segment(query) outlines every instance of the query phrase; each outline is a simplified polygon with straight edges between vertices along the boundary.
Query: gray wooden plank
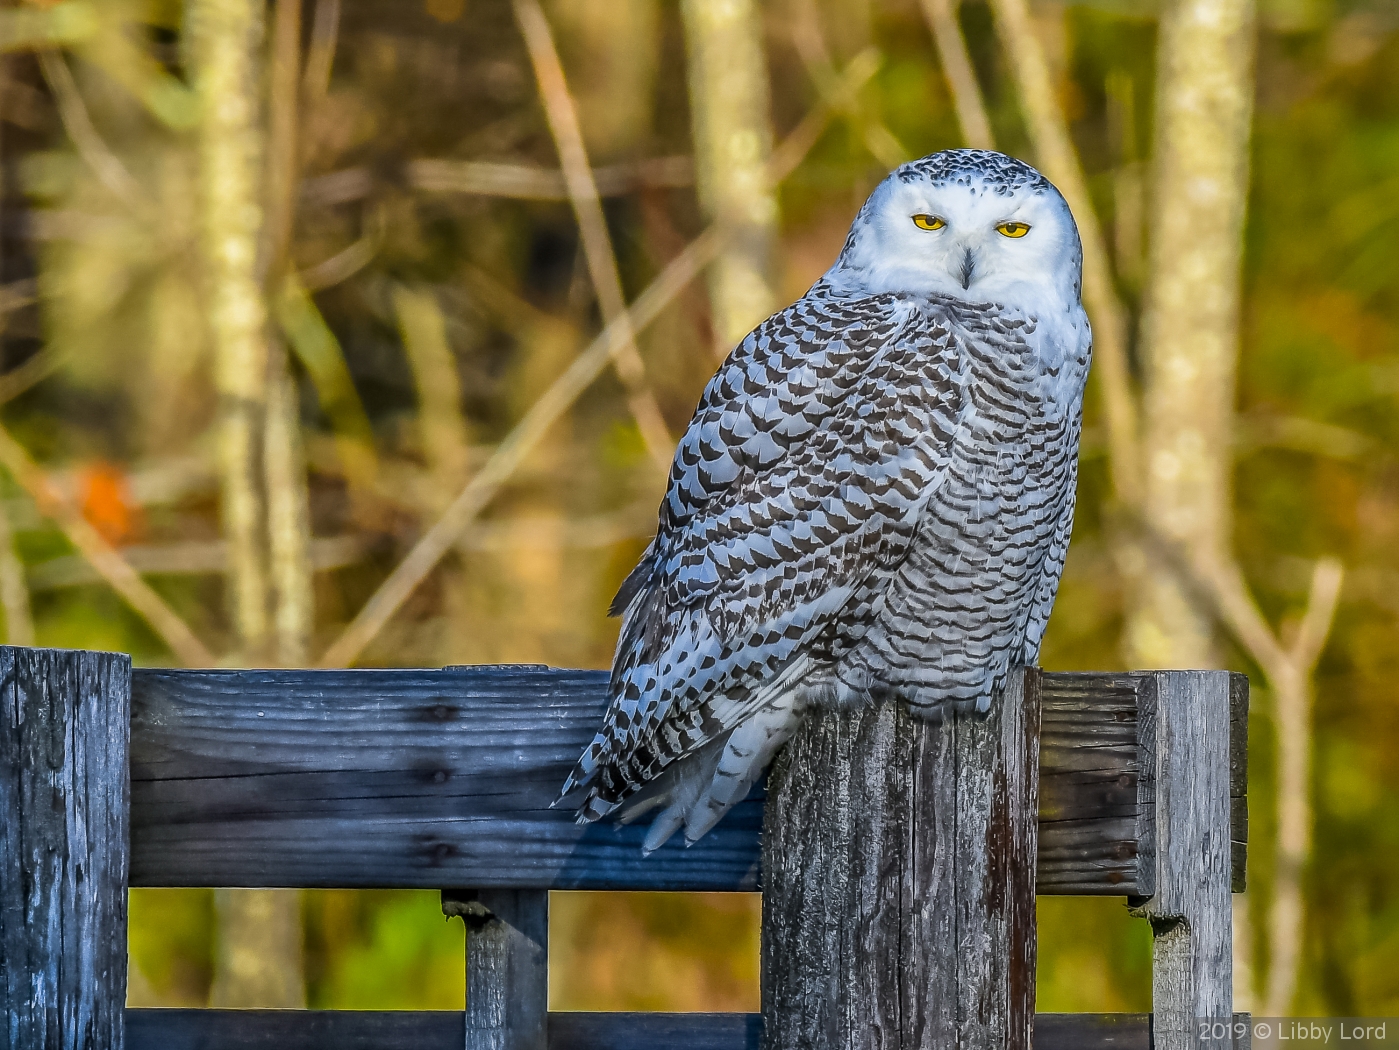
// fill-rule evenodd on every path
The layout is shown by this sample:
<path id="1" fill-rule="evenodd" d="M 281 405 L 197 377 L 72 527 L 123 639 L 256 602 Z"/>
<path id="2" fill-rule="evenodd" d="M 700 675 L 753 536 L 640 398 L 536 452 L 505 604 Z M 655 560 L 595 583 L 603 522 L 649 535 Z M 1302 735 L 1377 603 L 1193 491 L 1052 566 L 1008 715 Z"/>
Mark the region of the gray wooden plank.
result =
<path id="1" fill-rule="evenodd" d="M 640 853 L 645 827 L 601 823 L 580 828 L 568 811 L 549 809 L 568 771 L 605 711 L 605 672 L 491 666 L 433 671 L 138 671 L 135 677 L 132 770 L 133 885 L 236 885 L 529 888 L 756 889 L 761 800 L 746 802 L 696 847 L 668 846 L 648 861 Z"/>
<path id="2" fill-rule="evenodd" d="M 608 1013 L 556 1012 L 549 1015 L 549 1050 L 759 1050 L 762 1032 L 762 1015 L 755 1013 Z"/>
<path id="3" fill-rule="evenodd" d="M 1230 718 L 1229 779 L 1231 803 L 1231 892 L 1243 893 L 1246 888 L 1248 829 L 1248 744 L 1249 680 L 1243 673 L 1230 672 Z"/>
<path id="4" fill-rule="evenodd" d="M 330 671 L 202 671 L 139 669 L 133 674 L 131 884 L 341 887 L 609 888 L 692 890 L 756 889 L 758 883 L 761 788 L 692 849 L 673 842 L 648 859 L 639 853 L 645 825 L 575 825 L 569 813 L 548 808 L 560 783 L 594 731 L 605 707 L 606 672 L 489 666 L 440 670 Z M 1154 826 L 1139 788 L 1137 693 L 1151 677 L 1127 674 L 1044 674 L 1039 892 L 1120 895 L 1138 892 L 1140 828 Z"/>
<path id="5" fill-rule="evenodd" d="M 1042 675 L 1043 698 L 1041 740 L 1039 856 L 1037 890 L 1038 894 L 1120 895 L 1142 893 L 1140 879 L 1151 875 L 1150 840 L 1143 841 L 1140 834 L 1152 826 L 1150 786 L 1141 783 L 1140 739 L 1144 727 L 1138 722 L 1142 699 L 1153 687 L 1151 676 L 1138 673 L 1047 673 Z"/>
<path id="6" fill-rule="evenodd" d="M 764 825 L 763 1010 L 766 1050 L 847 1050 L 967 1046 L 1029 1050 L 1034 1010 L 1035 960 L 1035 870 L 1040 672 L 1012 671 L 1001 700 L 986 717 L 955 715 L 940 725 L 914 719 L 903 705 L 888 703 L 859 710 L 818 712 L 807 719 L 777 761 Z"/>
<path id="7" fill-rule="evenodd" d="M 1150 1014 L 1081 1014 L 1041 1013 L 1036 1015 L 1033 1046 L 1035 1050 L 1146 1050 L 1151 1050 Z"/>
<path id="8" fill-rule="evenodd" d="M 462 1043 L 462 1014 L 458 1012 L 286 1011 L 155 1009 L 129 1009 L 127 1013 L 128 1050 L 458 1050 Z M 762 1029 L 761 1014 L 557 1012 L 549 1014 L 549 1050 L 759 1050 Z M 1146 1014 L 1037 1014 L 1035 1019 L 1034 1050 L 1150 1050 L 1150 1019 Z"/>
<path id="9" fill-rule="evenodd" d="M 548 1043 L 548 890 L 493 889 L 478 891 L 443 891 L 443 912 L 461 917 L 467 926 L 466 955 L 465 1050 L 546 1050 Z"/>
<path id="10" fill-rule="evenodd" d="M 1230 820 L 1230 674 L 1222 671 L 1154 671 L 1157 684 L 1156 731 L 1156 802 L 1157 836 L 1155 893 L 1135 911 L 1151 921 L 1153 930 L 1153 1045 L 1160 1050 L 1186 1050 L 1197 1047 L 1197 1020 L 1232 1016 L 1232 930 Z"/>
<path id="11" fill-rule="evenodd" d="M 206 1009 L 127 1009 L 127 1050 L 461 1050 L 463 1043 L 463 1013 L 455 1011 L 373 1011 Z"/>
<path id="12" fill-rule="evenodd" d="M 123 1050 L 126 967 L 127 785 L 130 681 L 130 659 L 126 655 L 4 646 L 0 648 L 0 1013 L 4 1018 L 0 1047 L 26 1050 Z"/>

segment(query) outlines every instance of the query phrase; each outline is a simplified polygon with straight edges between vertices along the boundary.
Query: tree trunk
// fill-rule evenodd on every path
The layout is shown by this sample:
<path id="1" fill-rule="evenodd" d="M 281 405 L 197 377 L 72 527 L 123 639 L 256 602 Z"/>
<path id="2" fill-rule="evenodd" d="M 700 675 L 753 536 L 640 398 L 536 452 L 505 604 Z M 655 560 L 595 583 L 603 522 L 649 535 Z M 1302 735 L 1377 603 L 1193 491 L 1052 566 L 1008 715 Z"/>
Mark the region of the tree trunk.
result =
<path id="1" fill-rule="evenodd" d="M 692 128 L 700 201 L 708 218 L 734 224 L 737 233 L 710 268 L 708 278 L 712 308 L 715 349 L 721 357 L 776 308 L 772 258 L 777 218 L 776 198 L 764 172 L 772 147 L 767 66 L 763 46 L 760 6 L 752 0 L 728 0 L 723 4 L 706 0 L 682 0 L 688 54 Z"/>
<path id="2" fill-rule="evenodd" d="M 257 271 L 262 215 L 257 57 L 263 38 L 262 5 L 251 0 L 192 0 L 188 14 L 191 51 L 201 109 L 199 148 L 203 241 L 217 389 L 221 400 L 219 434 L 222 527 L 229 547 L 229 591 L 235 630 L 245 659 L 262 653 L 268 631 L 268 580 L 262 539 L 265 521 L 260 467 L 268 369 L 265 330 L 267 311 Z"/>
<path id="3" fill-rule="evenodd" d="M 284 667 L 303 667 L 309 659 L 309 647 L 314 624 L 314 601 L 310 554 L 311 527 L 306 463 L 300 428 L 300 402 L 297 381 L 288 371 L 285 349 L 278 345 L 278 363 L 270 388 L 265 438 L 270 574 L 275 601 L 274 628 L 277 664 Z"/>
<path id="4" fill-rule="evenodd" d="M 1243 240 L 1253 94 L 1254 7 L 1252 0 L 1176 0 L 1164 12 L 1160 31 L 1148 272 L 1141 327 L 1141 353 L 1144 369 L 1144 516 L 1164 543 L 1196 554 L 1207 552 L 1222 566 L 1231 547 L 1231 473 Z M 1219 663 L 1210 613 L 1161 556 L 1160 543 L 1146 545 L 1127 626 L 1128 649 L 1135 664 L 1150 667 L 1214 667 Z M 1235 955 L 1247 955 L 1250 945 L 1240 937 Z M 1241 988 L 1239 1008 L 1248 1009 L 1248 988 Z M 1276 1003 L 1268 1008 L 1282 1014 L 1287 1003 Z M 1278 887 L 1285 904 L 1289 898 L 1285 884 Z"/>
<path id="5" fill-rule="evenodd" d="M 1248 151 L 1252 106 L 1253 0 L 1176 0 L 1163 17 L 1160 40 L 1149 281 L 1144 297 L 1141 333 L 1146 385 L 1144 408 L 1145 515 L 1164 539 L 1187 549 L 1225 550 L 1229 547 L 1233 418 L 1238 335 L 1243 223 L 1248 186 Z M 1149 567 L 1128 631 L 1136 662 L 1149 667 L 1205 667 L 1217 665 L 1208 615 L 1188 595 L 1176 575 L 1160 564 Z"/>
<path id="6" fill-rule="evenodd" d="M 263 285 L 267 247 L 263 242 L 264 188 L 258 58 L 263 41 L 263 5 L 255 0 L 191 0 L 188 11 L 191 56 L 201 108 L 199 151 L 204 260 L 220 407 L 221 514 L 229 553 L 230 601 L 241 661 L 255 663 L 270 660 L 269 526 L 265 470 L 284 475 L 291 468 L 281 447 L 267 464 L 269 360 L 266 326 L 268 314 Z M 216 894 L 218 945 L 211 1001 L 216 1006 L 304 1007 L 299 893 L 273 890 L 220 890 Z M 295 519 L 297 494 L 278 486 L 278 519 Z M 279 551 L 283 570 L 294 558 L 294 546 Z M 285 439 L 286 418 L 272 428 L 273 435 Z"/>

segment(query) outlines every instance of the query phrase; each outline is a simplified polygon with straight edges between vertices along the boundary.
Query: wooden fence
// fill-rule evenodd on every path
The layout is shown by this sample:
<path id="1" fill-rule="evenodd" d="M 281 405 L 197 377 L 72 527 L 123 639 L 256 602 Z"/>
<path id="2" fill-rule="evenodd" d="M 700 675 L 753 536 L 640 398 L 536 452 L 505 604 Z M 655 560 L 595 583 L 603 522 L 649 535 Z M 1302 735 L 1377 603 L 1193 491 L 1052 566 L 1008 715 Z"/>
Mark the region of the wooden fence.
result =
<path id="1" fill-rule="evenodd" d="M 643 859 L 644 826 L 579 825 L 548 804 L 605 710 L 605 673 L 530 666 L 344 671 L 133 670 L 122 655 L 3 647 L 0 654 L 0 989 L 7 1017 L 0 1050 L 71 1047 L 138 1050 L 376 1050 L 493 1047 L 499 1050 L 670 1047 L 674 1050 L 739 1050 L 760 1045 L 761 1015 L 557 1013 L 547 1012 L 547 902 L 550 889 L 737 891 L 761 887 L 763 800 L 757 791 L 693 848 L 671 845 Z M 1229 1016 L 1230 890 L 1242 890 L 1246 844 L 1247 679 L 1224 672 L 1027 673 L 1023 689 L 1039 698 L 1037 893 L 1124 896 L 1155 929 L 1154 1015 L 1037 1015 L 1034 1049 L 1196 1046 L 1189 1033 L 1195 1018 Z M 463 1012 L 125 1010 L 126 886 L 432 887 L 443 891 L 444 908 L 468 923 L 467 1003 Z"/>

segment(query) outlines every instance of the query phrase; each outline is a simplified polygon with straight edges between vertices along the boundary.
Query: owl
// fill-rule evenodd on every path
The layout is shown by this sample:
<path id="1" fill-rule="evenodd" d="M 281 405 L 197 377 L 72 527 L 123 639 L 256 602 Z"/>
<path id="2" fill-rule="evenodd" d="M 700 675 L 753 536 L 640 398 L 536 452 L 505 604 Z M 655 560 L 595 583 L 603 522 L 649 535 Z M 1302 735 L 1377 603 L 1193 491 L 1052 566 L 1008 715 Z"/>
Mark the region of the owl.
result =
<path id="1" fill-rule="evenodd" d="M 765 320 L 733 351 L 708 384 L 674 457 L 654 539 L 621 587 L 610 611 L 623 617 L 604 722 L 567 780 L 561 797 L 585 823 L 613 813 L 625 821 L 657 808 L 643 848 L 652 852 L 682 827 L 688 843 L 699 839 L 742 799 L 810 708 L 900 700 L 924 718 L 991 710 L 1011 668 L 1035 663 L 1060 578 L 1072 524 L 1084 385 L 1090 364 L 1091 332 L 1081 301 L 1081 246 L 1075 223 L 1062 195 L 1033 167 L 993 151 L 950 149 L 900 166 L 876 188 L 856 217 L 836 262 L 799 301 Z"/>

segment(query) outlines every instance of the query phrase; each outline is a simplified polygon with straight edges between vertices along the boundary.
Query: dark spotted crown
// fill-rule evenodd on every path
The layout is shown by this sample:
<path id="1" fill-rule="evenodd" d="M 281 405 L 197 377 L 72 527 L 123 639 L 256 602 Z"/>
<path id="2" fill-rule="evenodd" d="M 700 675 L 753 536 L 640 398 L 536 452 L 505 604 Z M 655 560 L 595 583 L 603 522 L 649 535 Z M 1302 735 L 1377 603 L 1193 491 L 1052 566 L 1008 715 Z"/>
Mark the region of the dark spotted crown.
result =
<path id="1" fill-rule="evenodd" d="M 928 181 L 936 186 L 951 184 L 980 185 L 1006 197 L 1023 189 L 1038 191 L 1051 188 L 1051 184 L 1034 167 L 999 152 L 976 149 L 954 149 L 939 152 L 902 165 L 893 172 L 893 177 L 905 183 Z"/>

